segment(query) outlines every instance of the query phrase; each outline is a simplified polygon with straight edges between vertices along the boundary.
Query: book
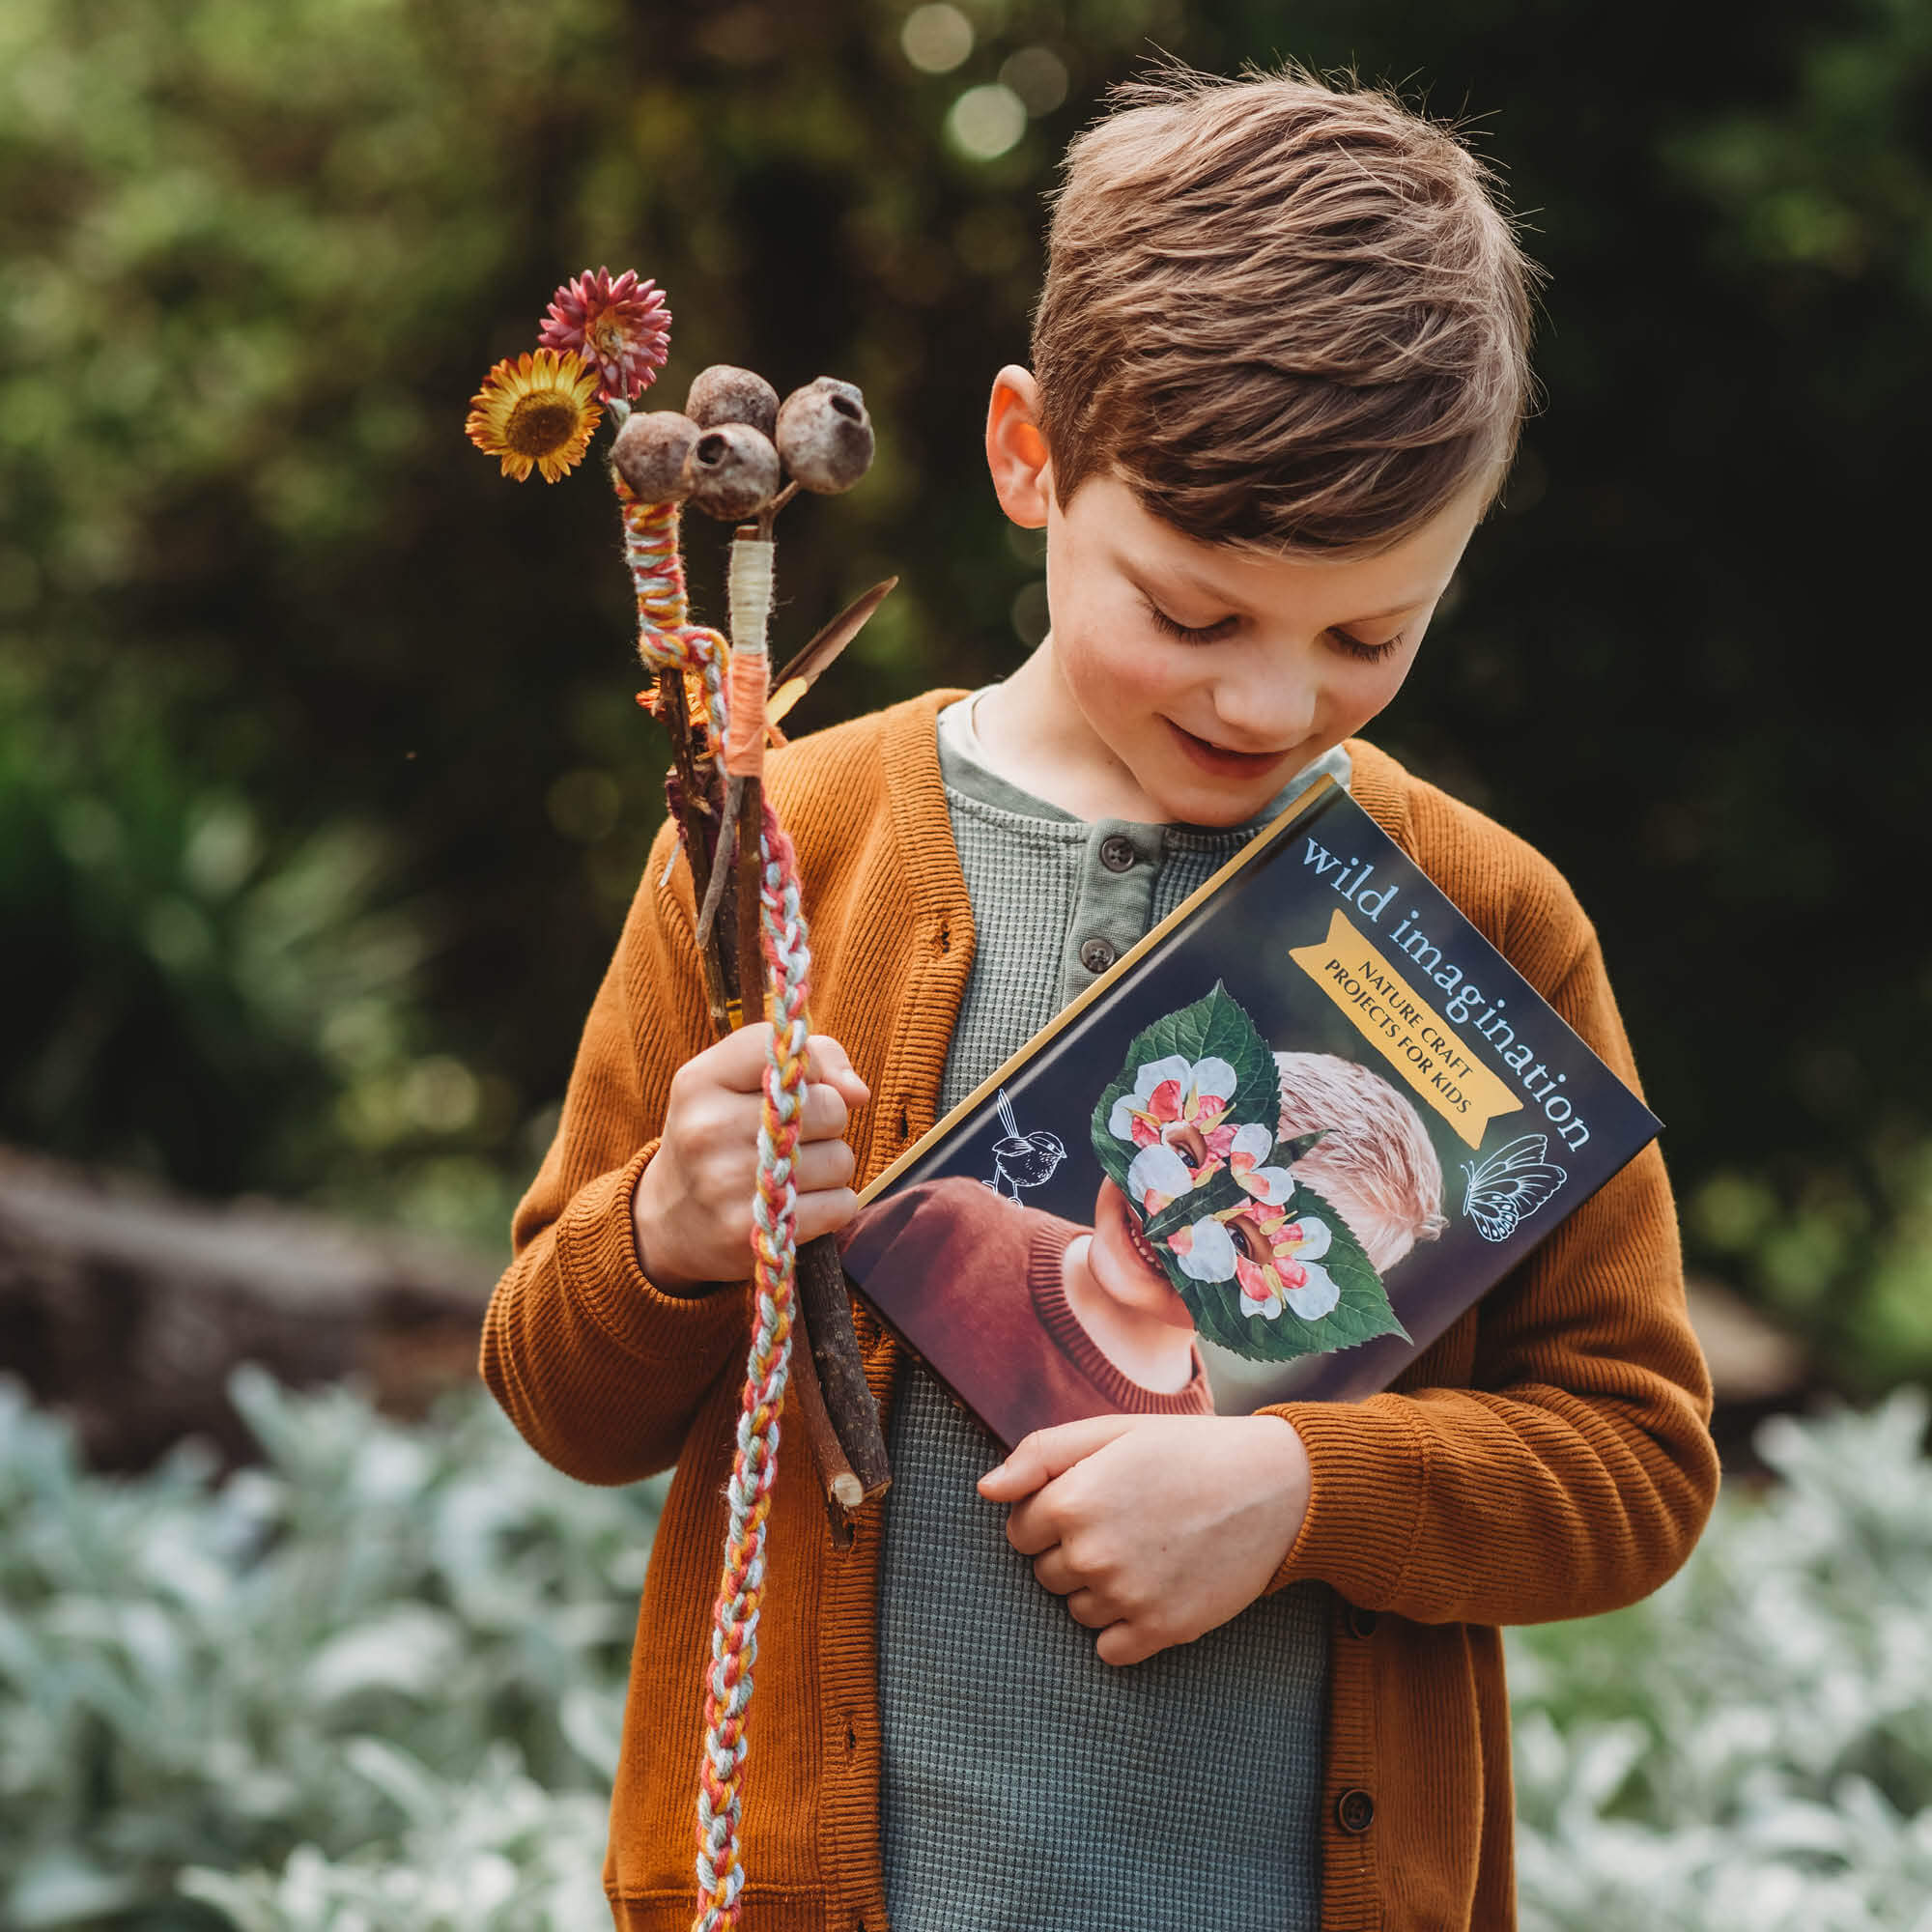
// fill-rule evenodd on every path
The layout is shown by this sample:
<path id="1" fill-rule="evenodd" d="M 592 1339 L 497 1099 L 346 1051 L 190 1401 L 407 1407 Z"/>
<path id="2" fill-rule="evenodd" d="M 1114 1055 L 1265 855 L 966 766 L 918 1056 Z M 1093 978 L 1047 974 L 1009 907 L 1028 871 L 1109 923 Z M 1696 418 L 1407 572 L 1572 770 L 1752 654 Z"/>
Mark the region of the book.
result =
<path id="1" fill-rule="evenodd" d="M 849 1281 L 885 1321 L 1009 1447 L 1032 1430 L 1112 1409 L 1240 1413 L 1285 1400 L 1355 1401 L 1382 1389 L 1661 1130 L 1661 1122 L 1341 787 L 1324 780 L 1273 822 L 871 1184 L 839 1239 Z"/>

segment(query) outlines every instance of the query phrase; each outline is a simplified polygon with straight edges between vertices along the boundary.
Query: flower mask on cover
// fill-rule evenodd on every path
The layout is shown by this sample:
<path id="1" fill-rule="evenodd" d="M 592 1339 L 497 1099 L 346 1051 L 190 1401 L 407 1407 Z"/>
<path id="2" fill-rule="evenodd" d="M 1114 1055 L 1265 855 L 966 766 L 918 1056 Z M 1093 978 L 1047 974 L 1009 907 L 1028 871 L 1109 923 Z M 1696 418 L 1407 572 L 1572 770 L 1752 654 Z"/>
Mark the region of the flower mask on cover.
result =
<path id="1" fill-rule="evenodd" d="M 1219 983 L 1203 1000 L 1155 1021 L 1132 1041 L 1126 1063 L 1093 1111 L 1092 1141 L 1102 1167 L 1130 1202 L 1154 1253 L 1206 1337 L 1249 1359 L 1281 1360 L 1341 1349 L 1400 1328 L 1374 1265 L 1335 1208 L 1290 1172 L 1322 1136 L 1322 1130 L 1278 1141 L 1281 1097 L 1275 1059 L 1245 1011 Z"/>

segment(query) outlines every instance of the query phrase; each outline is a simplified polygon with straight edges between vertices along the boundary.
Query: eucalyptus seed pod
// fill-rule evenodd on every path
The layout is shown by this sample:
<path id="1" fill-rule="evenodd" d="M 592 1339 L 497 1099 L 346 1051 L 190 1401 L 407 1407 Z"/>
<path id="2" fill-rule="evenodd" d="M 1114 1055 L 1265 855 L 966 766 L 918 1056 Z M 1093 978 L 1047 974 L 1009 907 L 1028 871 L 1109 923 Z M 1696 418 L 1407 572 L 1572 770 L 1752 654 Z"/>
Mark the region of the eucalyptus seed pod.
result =
<path id="1" fill-rule="evenodd" d="M 787 472 L 805 489 L 817 494 L 836 494 L 851 488 L 869 469 L 874 453 L 874 436 L 860 388 L 831 377 L 820 377 L 787 396 L 778 413 L 776 443 Z"/>
<path id="2" fill-rule="evenodd" d="M 697 424 L 682 413 L 663 411 L 632 413 L 614 438 L 610 459 L 631 491 L 642 502 L 682 501 L 690 493 L 691 485 L 686 475 L 686 460 L 701 433 Z"/>
<path id="3" fill-rule="evenodd" d="M 780 488 L 781 472 L 778 455 L 770 440 L 749 424 L 725 423 L 699 432 L 685 460 L 684 486 L 694 505 L 719 520 L 734 522 L 755 514 L 769 503 Z"/>
<path id="4" fill-rule="evenodd" d="M 753 427 L 768 440 L 774 436 L 779 409 L 779 396 L 772 384 L 753 371 L 721 363 L 704 369 L 692 383 L 687 398 L 685 413 L 702 429 L 736 422 Z"/>

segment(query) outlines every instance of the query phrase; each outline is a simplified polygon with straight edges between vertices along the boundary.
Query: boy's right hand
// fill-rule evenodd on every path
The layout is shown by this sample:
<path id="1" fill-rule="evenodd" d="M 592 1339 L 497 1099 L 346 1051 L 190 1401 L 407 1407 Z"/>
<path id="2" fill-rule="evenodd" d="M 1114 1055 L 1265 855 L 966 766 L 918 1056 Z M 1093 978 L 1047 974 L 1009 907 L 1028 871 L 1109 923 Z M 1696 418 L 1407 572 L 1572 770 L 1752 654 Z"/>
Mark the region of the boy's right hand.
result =
<path id="1" fill-rule="evenodd" d="M 743 1280 L 752 1272 L 752 1204 L 755 1188 L 762 1081 L 771 1036 L 768 1022 L 737 1030 L 684 1065 L 670 1083 L 662 1144 L 641 1177 L 633 1198 L 634 1239 L 640 1269 L 654 1285 L 669 1294 L 688 1294 L 703 1283 Z M 854 1154 L 841 1139 L 851 1109 L 867 1104 L 870 1093 L 836 1038 L 813 1034 L 807 1050 L 809 1083 L 794 1164 L 799 1243 L 841 1227 L 857 1208 Z"/>

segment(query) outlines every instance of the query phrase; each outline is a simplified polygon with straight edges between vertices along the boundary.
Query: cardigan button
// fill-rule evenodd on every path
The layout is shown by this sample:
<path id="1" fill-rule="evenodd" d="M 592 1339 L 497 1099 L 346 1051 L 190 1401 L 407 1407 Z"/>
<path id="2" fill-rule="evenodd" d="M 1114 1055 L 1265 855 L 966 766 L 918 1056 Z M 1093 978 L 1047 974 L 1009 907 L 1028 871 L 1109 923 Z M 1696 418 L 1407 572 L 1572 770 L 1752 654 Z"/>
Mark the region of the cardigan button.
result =
<path id="1" fill-rule="evenodd" d="M 1371 1637 L 1377 1630 L 1378 1621 L 1378 1613 L 1371 1609 L 1356 1605 L 1350 1605 L 1347 1621 L 1350 1633 L 1355 1637 L 1365 1639 Z"/>
<path id="2" fill-rule="evenodd" d="M 1367 1790 L 1356 1787 L 1344 1791 L 1337 1801 L 1336 1809 L 1337 1822 L 1343 1831 L 1352 1835 L 1358 1835 L 1367 1832 L 1373 1821 L 1375 1809 L 1373 1798 Z"/>

